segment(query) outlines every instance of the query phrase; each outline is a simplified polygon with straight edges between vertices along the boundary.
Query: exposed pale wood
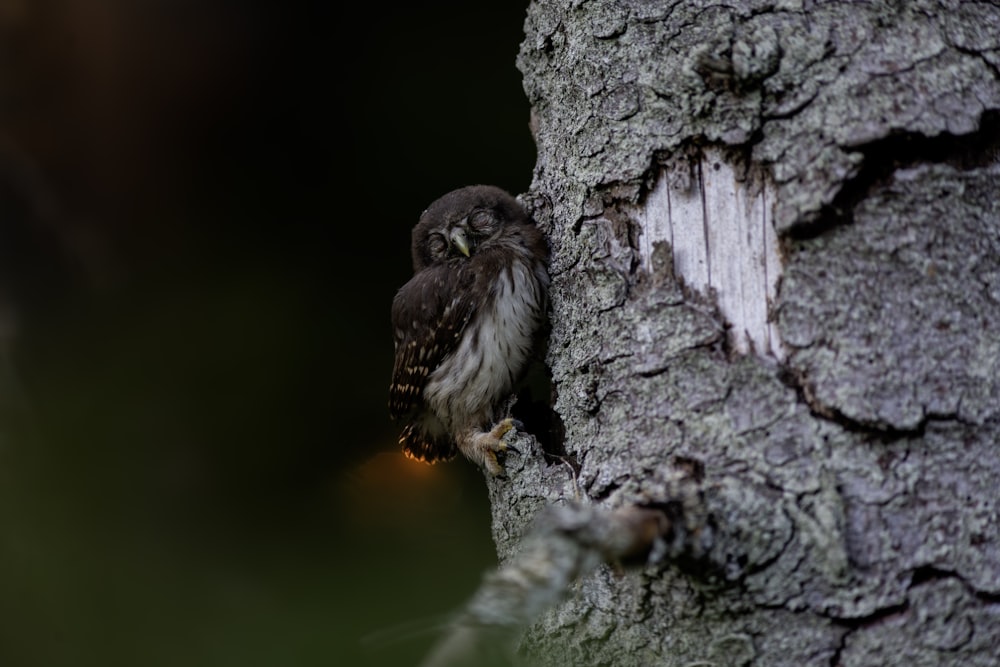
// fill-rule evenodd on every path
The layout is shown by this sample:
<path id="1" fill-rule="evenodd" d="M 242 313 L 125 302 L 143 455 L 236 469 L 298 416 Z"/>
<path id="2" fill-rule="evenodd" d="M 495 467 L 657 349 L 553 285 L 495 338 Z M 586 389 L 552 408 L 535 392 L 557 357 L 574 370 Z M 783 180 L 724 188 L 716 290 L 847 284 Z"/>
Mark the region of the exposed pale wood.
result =
<path id="1" fill-rule="evenodd" d="M 781 266 L 773 220 L 773 195 L 768 184 L 752 187 L 748 181 L 739 179 L 737 172 L 720 151 L 709 148 L 703 153 L 688 182 L 676 184 L 663 171 L 637 214 L 643 228 L 640 243 L 641 262 L 646 269 L 650 268 L 653 248 L 657 242 L 666 241 L 671 245 L 675 273 L 690 287 L 706 294 L 713 294 L 727 323 L 732 347 L 742 353 L 752 352 L 782 360 L 784 354 L 779 335 L 770 315 L 781 273 Z"/>

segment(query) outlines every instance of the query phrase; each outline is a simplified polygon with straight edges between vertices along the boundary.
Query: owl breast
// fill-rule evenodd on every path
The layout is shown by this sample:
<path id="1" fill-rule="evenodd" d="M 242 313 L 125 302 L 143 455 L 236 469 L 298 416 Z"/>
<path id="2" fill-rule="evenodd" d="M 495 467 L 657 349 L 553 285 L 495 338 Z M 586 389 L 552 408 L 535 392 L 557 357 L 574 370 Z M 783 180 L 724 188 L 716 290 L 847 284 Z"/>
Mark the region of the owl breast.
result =
<path id="1" fill-rule="evenodd" d="M 525 368 L 533 347 L 534 336 L 542 320 L 547 279 L 543 266 L 522 255 L 505 267 L 496 278 L 490 298 L 478 309 L 457 346 L 430 375 L 424 393 L 424 399 L 435 415 L 450 431 L 477 426 L 494 419 L 498 404 L 509 396 L 515 383 Z"/>

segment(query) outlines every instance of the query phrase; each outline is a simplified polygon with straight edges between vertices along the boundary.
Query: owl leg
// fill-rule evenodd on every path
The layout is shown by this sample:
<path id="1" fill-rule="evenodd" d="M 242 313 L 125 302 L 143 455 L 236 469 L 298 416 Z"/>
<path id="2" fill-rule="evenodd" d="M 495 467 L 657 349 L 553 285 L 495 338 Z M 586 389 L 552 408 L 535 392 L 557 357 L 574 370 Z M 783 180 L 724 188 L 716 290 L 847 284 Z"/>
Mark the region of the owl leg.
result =
<path id="1" fill-rule="evenodd" d="M 486 432 L 474 429 L 467 431 L 456 438 L 459 449 L 469 459 L 487 470 L 491 475 L 496 476 L 503 474 L 504 470 L 497 458 L 497 453 L 507 451 L 508 446 L 502 439 L 508 432 L 515 428 L 515 420 L 507 418 L 497 423 L 490 431 Z"/>

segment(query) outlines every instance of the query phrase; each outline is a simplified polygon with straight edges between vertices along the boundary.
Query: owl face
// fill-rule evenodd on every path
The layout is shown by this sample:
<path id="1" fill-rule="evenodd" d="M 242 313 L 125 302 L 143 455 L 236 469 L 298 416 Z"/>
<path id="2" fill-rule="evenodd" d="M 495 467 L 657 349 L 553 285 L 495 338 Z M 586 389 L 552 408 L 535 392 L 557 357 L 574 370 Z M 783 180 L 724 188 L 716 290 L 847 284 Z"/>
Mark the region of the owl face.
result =
<path id="1" fill-rule="evenodd" d="M 500 224 L 495 212 L 489 209 L 477 209 L 444 229 L 436 229 L 430 232 L 426 241 L 429 258 L 432 264 L 460 258 L 462 256 L 468 258 L 485 242 L 496 236 L 499 230 Z"/>
<path id="2" fill-rule="evenodd" d="M 505 229 L 508 225 L 528 222 L 524 213 L 506 193 L 490 186 L 479 186 L 452 193 L 434 202 L 423 214 L 413 231 L 413 254 L 414 270 L 418 271 L 426 267 L 447 263 L 461 263 L 476 255 L 479 251 L 492 245 L 504 235 Z"/>

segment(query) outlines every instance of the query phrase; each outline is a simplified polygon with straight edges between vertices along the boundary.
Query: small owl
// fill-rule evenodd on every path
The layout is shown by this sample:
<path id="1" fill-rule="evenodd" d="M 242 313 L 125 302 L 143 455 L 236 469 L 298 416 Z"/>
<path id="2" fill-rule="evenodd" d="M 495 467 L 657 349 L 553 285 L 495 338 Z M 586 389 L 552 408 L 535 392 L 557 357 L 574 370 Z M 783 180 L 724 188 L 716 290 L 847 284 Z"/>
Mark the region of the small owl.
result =
<path id="1" fill-rule="evenodd" d="M 497 187 L 479 185 L 454 190 L 431 204 L 412 231 L 413 277 L 398 292 L 392 304 L 395 356 L 389 406 L 392 417 L 408 419 L 399 440 L 407 457 L 428 462 L 452 458 L 457 450 L 495 476 L 503 472 L 496 455 L 506 447 L 500 438 L 514 426 L 509 416 L 497 423 L 498 414 L 528 364 L 537 333 L 545 317 L 548 282 L 546 267 L 547 247 L 543 236 L 516 199 Z"/>

